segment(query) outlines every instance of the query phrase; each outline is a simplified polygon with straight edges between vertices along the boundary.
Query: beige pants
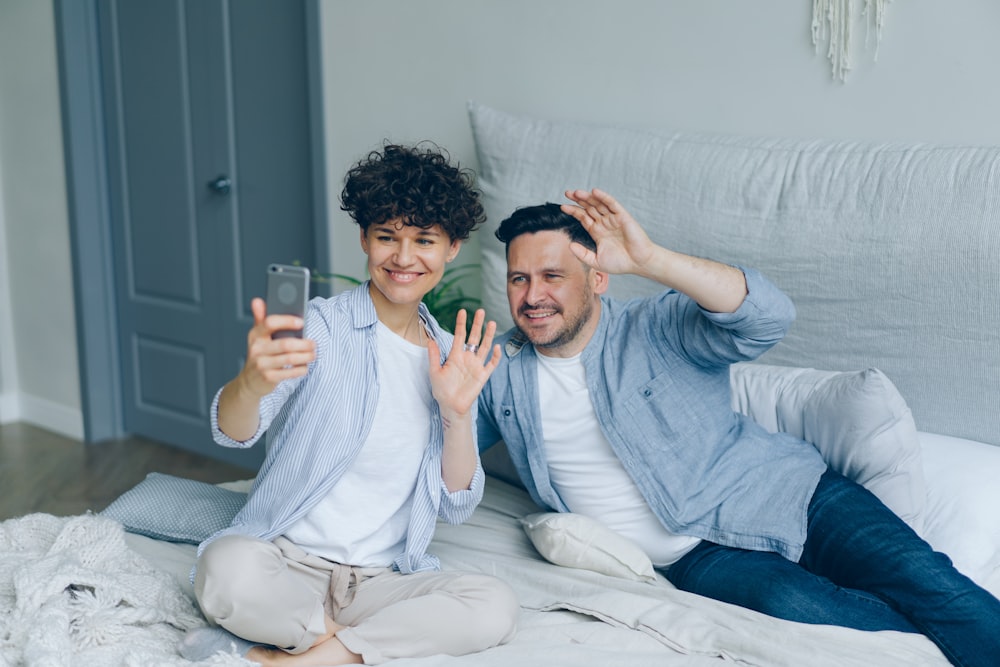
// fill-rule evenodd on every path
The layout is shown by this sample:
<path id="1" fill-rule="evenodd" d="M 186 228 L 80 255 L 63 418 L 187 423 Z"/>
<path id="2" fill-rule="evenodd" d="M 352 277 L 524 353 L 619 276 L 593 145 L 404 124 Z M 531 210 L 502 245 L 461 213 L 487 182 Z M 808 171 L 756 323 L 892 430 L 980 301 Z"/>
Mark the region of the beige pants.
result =
<path id="1" fill-rule="evenodd" d="M 208 620 L 247 640 L 273 645 L 294 654 L 306 651 L 326 632 L 325 615 L 344 627 L 336 636 L 349 650 L 362 656 L 365 664 L 379 664 L 391 659 L 439 654 L 462 655 L 507 642 L 514 635 L 519 606 L 514 592 L 501 579 L 479 574 L 428 572 L 404 575 L 387 568 L 358 568 L 342 565 L 309 554 L 284 538 L 277 538 L 273 543 L 242 536 L 225 536 L 209 544 L 199 559 L 195 584 L 196 597 Z"/>

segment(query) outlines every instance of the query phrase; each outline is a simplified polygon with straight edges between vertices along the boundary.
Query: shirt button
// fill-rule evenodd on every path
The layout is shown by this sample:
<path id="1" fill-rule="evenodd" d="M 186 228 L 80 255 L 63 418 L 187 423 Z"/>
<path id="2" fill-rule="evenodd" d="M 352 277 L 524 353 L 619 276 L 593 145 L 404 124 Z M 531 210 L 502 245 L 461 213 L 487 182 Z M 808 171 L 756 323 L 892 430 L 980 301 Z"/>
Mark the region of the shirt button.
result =
<path id="1" fill-rule="evenodd" d="M 652 391 L 648 388 L 643 391 L 644 396 L 648 397 L 651 396 L 652 392 Z"/>
<path id="2" fill-rule="evenodd" d="M 509 417 L 511 414 L 511 410 L 507 409 L 505 409 L 504 412 L 504 416 Z"/>

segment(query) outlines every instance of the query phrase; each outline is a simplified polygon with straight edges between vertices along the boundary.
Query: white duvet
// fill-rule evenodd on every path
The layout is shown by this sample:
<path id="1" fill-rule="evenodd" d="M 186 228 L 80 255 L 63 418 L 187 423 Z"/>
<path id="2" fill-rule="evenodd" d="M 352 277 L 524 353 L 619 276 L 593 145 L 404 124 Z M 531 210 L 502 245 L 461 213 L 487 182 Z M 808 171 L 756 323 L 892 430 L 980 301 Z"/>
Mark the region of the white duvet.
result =
<path id="1" fill-rule="evenodd" d="M 185 629 L 206 624 L 204 618 L 174 579 L 127 546 L 121 524 L 93 514 L 71 517 L 57 517 L 46 514 L 33 514 L 0 523 L 0 664 L 4 667 L 154 667 L 192 664 L 176 655 L 175 646 Z M 206 665 L 244 664 L 240 661 L 221 656 Z"/>
<path id="2" fill-rule="evenodd" d="M 482 571 L 502 578 L 512 585 L 521 599 L 522 611 L 517 637 L 507 645 L 468 656 L 397 660 L 399 667 L 466 666 L 475 667 L 616 665 L 640 666 L 737 664 L 768 666 L 943 666 L 949 663 L 924 636 L 890 632 L 868 633 L 839 628 L 792 623 L 678 591 L 661 578 L 657 583 L 631 582 L 588 571 L 550 565 L 539 556 L 518 523 L 519 517 L 538 510 L 523 491 L 490 477 L 484 500 L 471 519 L 460 527 L 440 524 L 431 549 L 446 569 Z M 166 543 L 123 533 L 118 523 L 93 515 L 66 518 L 32 515 L 0 523 L 0 665 L 38 667 L 191 665 L 175 653 L 174 646 L 186 628 L 205 623 L 193 603 L 187 578 L 194 556 L 194 546 Z M 205 665 L 249 664 L 234 656 L 218 656 Z"/>

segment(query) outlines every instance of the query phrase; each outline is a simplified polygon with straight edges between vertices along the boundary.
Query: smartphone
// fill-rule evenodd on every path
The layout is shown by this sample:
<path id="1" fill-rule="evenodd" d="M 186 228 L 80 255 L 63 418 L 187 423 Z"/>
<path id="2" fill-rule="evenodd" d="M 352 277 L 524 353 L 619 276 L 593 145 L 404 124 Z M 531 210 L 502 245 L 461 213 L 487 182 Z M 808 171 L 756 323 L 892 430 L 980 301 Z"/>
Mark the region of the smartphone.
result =
<path id="1" fill-rule="evenodd" d="M 267 271 L 267 290 L 266 303 L 268 315 L 281 314 L 289 314 L 304 318 L 308 300 L 310 275 L 309 271 L 306 267 L 278 264 L 270 264 Z M 303 337 L 302 329 L 277 331 L 272 334 L 272 338 Z"/>

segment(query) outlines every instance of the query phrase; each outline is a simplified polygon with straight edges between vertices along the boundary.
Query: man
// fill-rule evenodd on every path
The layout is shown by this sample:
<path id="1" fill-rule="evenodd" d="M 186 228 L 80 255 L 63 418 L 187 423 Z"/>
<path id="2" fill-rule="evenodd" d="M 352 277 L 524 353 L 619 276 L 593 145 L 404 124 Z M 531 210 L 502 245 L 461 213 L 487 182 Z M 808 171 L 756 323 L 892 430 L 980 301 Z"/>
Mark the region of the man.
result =
<path id="1" fill-rule="evenodd" d="M 483 477 L 473 431 L 478 393 L 495 366 L 494 325 L 478 310 L 466 335 L 467 313 L 457 315 L 454 338 L 442 330 L 422 302 L 484 215 L 469 173 L 450 165 L 445 155 L 431 148 L 387 145 L 350 169 L 342 195 L 343 207 L 360 227 L 360 245 L 368 260 L 369 282 L 329 299 L 314 298 L 304 319 L 268 313 L 262 299 L 253 299 L 254 325 L 249 334 L 245 368 L 216 394 L 211 413 L 214 439 L 224 446 L 250 447 L 267 431 L 269 451 L 243 508 L 229 527 L 200 544 L 195 590 L 199 605 L 213 626 L 188 632 L 180 648 L 183 657 L 196 661 L 233 646 L 251 661 L 267 666 L 368 664 L 441 653 L 460 655 L 507 642 L 513 635 L 519 608 L 513 590 L 499 579 L 479 574 L 440 572 L 437 558 L 426 552 L 438 518 L 456 524 L 468 518 L 483 495 Z M 304 328 L 304 338 L 271 338 L 276 331 Z"/>
<path id="2" fill-rule="evenodd" d="M 535 501 L 547 509 L 587 514 L 636 542 L 676 587 L 794 621 L 927 634 L 955 665 L 995 665 L 1000 653 L 1000 602 L 955 570 L 946 556 L 936 553 L 868 491 L 827 468 L 815 447 L 786 434 L 771 434 L 730 407 L 729 365 L 756 358 L 783 338 L 795 315 L 790 300 L 756 271 L 680 254 L 653 243 L 617 200 L 602 191 L 567 191 L 575 205 L 548 204 L 516 210 L 495 232 L 508 252 L 507 292 L 515 327 L 500 339 L 504 358 L 480 395 L 479 442 L 482 448 L 504 439 L 518 473 Z M 656 296 L 624 302 L 605 297 L 610 274 L 636 274 L 658 282 L 667 289 Z"/>

